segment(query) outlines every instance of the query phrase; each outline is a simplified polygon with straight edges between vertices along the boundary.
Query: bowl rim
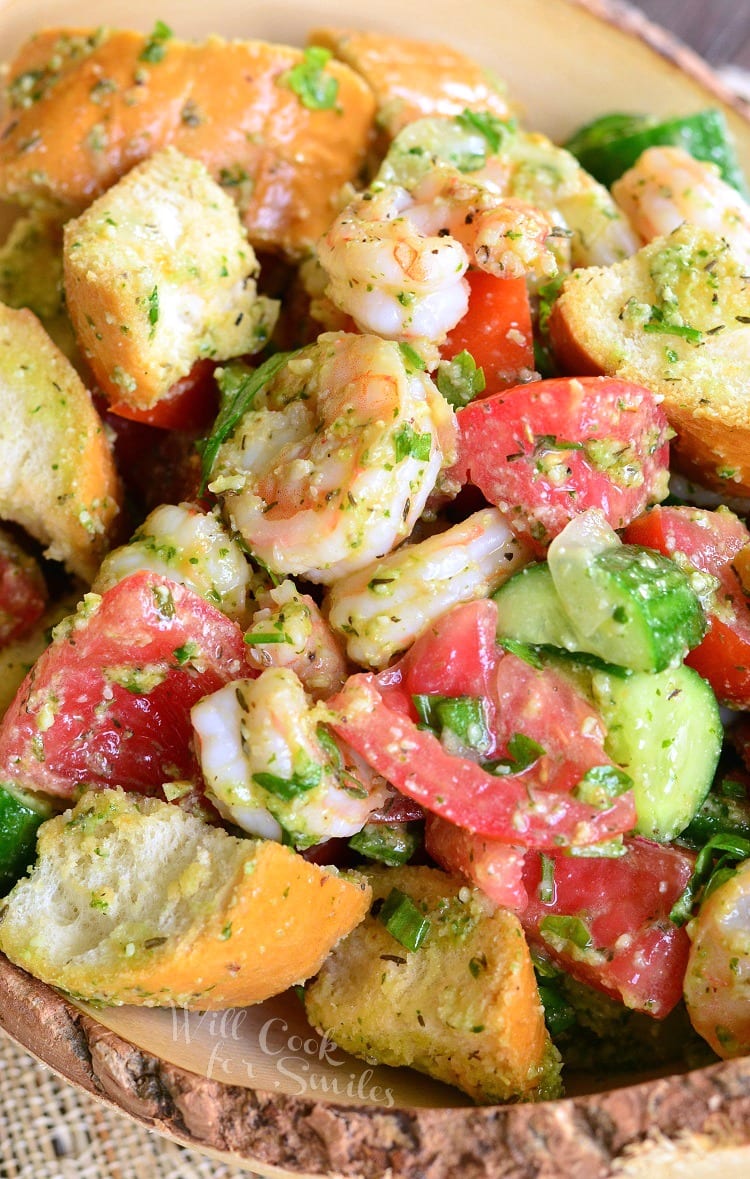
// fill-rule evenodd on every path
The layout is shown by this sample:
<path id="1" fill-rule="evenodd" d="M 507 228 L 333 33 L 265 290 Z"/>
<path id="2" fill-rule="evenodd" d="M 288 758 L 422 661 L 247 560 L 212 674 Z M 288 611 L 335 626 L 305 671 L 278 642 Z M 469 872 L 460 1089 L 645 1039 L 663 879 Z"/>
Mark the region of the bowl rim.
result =
<path id="1" fill-rule="evenodd" d="M 282 1179 L 382 1179 L 386 1176 L 423 1179 L 428 1157 L 430 1179 L 452 1179 L 460 1166 L 492 1179 L 575 1179 L 585 1173 L 589 1179 L 606 1179 L 615 1163 L 666 1139 L 675 1145 L 674 1162 L 689 1161 L 699 1140 L 703 1151 L 750 1144 L 750 1056 L 726 1060 L 700 1068 L 588 1094 L 532 1104 L 432 1108 L 359 1106 L 226 1084 L 157 1057 L 102 1024 L 55 989 L 22 971 L 0 953 L 0 1027 L 19 1045 L 69 1083 L 130 1118 L 179 1143 Z M 625 0 L 561 0 L 642 43 L 747 123 L 750 136 L 750 103 L 738 96 L 694 50 Z"/>

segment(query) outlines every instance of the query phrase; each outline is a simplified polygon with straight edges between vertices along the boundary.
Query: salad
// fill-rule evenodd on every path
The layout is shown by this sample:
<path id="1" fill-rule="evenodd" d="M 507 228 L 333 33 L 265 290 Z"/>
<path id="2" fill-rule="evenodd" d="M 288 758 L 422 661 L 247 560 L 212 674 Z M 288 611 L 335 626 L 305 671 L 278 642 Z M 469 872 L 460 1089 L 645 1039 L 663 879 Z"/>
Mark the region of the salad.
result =
<path id="1" fill-rule="evenodd" d="M 7 693 L 0 739 L 0 950 L 30 973 L 85 1001 L 212 1009 L 259 1002 L 297 983 L 310 1022 L 356 1056 L 425 1071 L 483 1102 L 538 1100 L 561 1093 L 561 1066 L 602 1068 L 737 1056 L 750 1050 L 750 1021 L 743 991 L 750 955 L 744 923 L 750 855 L 750 566 L 748 424 L 750 205 L 724 122 L 716 110 L 667 121 L 618 112 L 583 128 L 564 147 L 521 125 L 500 86 L 458 53 L 413 42 L 334 29 L 317 29 L 305 51 L 251 41 L 184 43 L 160 20 L 151 32 L 43 30 L 11 62 L 0 150 L 0 197 L 19 205 L 19 217 L 0 252 L 0 373 L 13 425 L 0 504 L 9 525 L 0 542 L 0 656 Z M 239 79 L 218 102 L 217 79 Z"/>

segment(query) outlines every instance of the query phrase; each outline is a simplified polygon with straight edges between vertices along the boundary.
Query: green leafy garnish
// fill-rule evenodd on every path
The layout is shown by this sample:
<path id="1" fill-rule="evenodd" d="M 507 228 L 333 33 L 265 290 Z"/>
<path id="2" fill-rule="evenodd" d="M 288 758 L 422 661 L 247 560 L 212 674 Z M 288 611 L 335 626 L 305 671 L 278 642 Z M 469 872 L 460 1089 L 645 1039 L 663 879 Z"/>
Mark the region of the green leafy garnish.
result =
<path id="1" fill-rule="evenodd" d="M 670 911 L 670 919 L 675 925 L 682 926 L 690 919 L 697 905 L 708 897 L 716 888 L 734 875 L 738 863 L 750 858 L 750 840 L 726 833 L 714 836 L 705 845 L 697 856 L 693 872 L 687 884 Z"/>
<path id="2" fill-rule="evenodd" d="M 393 435 L 395 453 L 397 462 L 410 457 L 423 462 L 429 461 L 432 447 L 432 436 L 428 433 L 418 434 L 409 423 L 404 423 Z"/>
<path id="3" fill-rule="evenodd" d="M 579 781 L 573 792 L 575 799 L 593 806 L 602 807 L 607 807 L 612 800 L 633 787 L 633 781 L 625 771 L 614 765 L 604 765 L 593 766 Z"/>
<path id="4" fill-rule="evenodd" d="M 407 372 L 413 372 L 426 371 L 426 365 L 424 360 L 419 351 L 409 344 L 405 342 L 399 342 L 398 346 L 405 364 Z"/>
<path id="5" fill-rule="evenodd" d="M 419 825 L 403 823 L 369 823 L 349 839 L 348 846 L 366 858 L 394 867 L 407 863 L 413 856 L 420 845 Z"/>
<path id="6" fill-rule="evenodd" d="M 436 379 L 439 391 L 454 409 L 459 409 L 470 403 L 486 386 L 484 370 L 476 365 L 474 358 L 466 349 L 450 360 L 441 361 L 438 366 Z"/>
<path id="7" fill-rule="evenodd" d="M 447 730 L 454 734 L 463 745 L 481 752 L 489 748 L 491 740 L 486 721 L 483 701 L 479 698 L 467 696 L 449 697 L 433 694 L 414 694 L 412 698 L 422 726 L 431 730 L 439 737 Z"/>
<path id="8" fill-rule="evenodd" d="M 517 732 L 510 737 L 507 743 L 508 756 L 483 763 L 483 768 L 488 772 L 498 776 L 519 773 L 533 765 L 539 758 L 545 754 L 545 749 L 538 743 L 523 733 Z"/>
<path id="9" fill-rule="evenodd" d="M 478 131 L 485 138 L 492 153 L 496 154 L 499 150 L 504 137 L 513 129 L 513 124 L 503 121 L 489 111 L 475 111 L 466 109 L 456 117 L 456 123 L 468 130 Z"/>
<path id="10" fill-rule="evenodd" d="M 173 30 L 164 22 L 158 19 L 144 47 L 139 56 L 139 60 L 152 64 L 158 63 L 164 58 L 166 51 L 166 44 L 173 36 Z"/>
<path id="11" fill-rule="evenodd" d="M 335 107 L 340 83 L 334 76 L 325 72 L 325 68 L 332 55 L 330 50 L 319 46 L 310 46 L 304 50 L 303 60 L 282 75 L 279 80 L 280 84 L 285 85 L 296 94 L 303 106 L 311 110 L 326 110 Z"/>
<path id="12" fill-rule="evenodd" d="M 253 782 L 286 801 L 290 801 L 302 794 L 308 792 L 319 785 L 322 777 L 322 769 L 321 765 L 308 758 L 302 768 L 295 771 L 291 778 L 286 778 L 267 772 L 259 772 L 252 775 Z"/>
<path id="13" fill-rule="evenodd" d="M 380 909 L 378 915 L 379 919 L 398 942 L 410 951 L 415 951 L 423 944 L 429 933 L 431 925 L 430 921 L 422 914 L 412 898 L 397 888 L 393 888 Z"/>
<path id="14" fill-rule="evenodd" d="M 593 944 L 590 932 L 584 921 L 580 917 L 554 914 L 543 918 L 539 927 L 542 938 L 549 934 L 552 939 L 559 939 L 570 942 L 578 948 L 583 950 L 588 948 Z"/>
<path id="15" fill-rule="evenodd" d="M 195 443 L 201 456 L 202 476 L 201 493 L 209 481 L 220 447 L 231 435 L 243 417 L 252 407 L 255 397 L 275 376 L 296 352 L 279 352 L 270 357 L 255 370 L 241 364 L 225 366 L 217 379 L 221 396 L 220 408 L 211 435 Z"/>

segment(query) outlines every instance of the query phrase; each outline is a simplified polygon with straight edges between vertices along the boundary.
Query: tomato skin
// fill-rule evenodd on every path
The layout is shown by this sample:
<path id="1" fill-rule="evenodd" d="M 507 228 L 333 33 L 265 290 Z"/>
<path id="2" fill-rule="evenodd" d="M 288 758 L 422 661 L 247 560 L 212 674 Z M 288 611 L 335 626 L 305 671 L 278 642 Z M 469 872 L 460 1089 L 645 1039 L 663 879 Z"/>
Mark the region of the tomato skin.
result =
<path id="1" fill-rule="evenodd" d="M 612 527 L 621 528 L 645 510 L 648 504 L 664 497 L 667 491 L 669 427 L 665 416 L 651 392 L 640 386 L 610 377 L 553 378 L 522 385 L 470 404 L 456 413 L 459 430 L 459 457 L 450 474 L 463 484 L 468 481 L 478 486 L 488 501 L 507 513 L 511 527 L 542 545 L 554 538 L 574 515 L 594 506 L 601 509 Z"/>
<path id="2" fill-rule="evenodd" d="M 531 851 L 526 858 L 522 880 L 528 892 L 528 905 L 519 917 L 531 942 L 539 946 L 573 976 L 623 1002 L 625 1006 L 663 1019 L 680 1000 L 690 944 L 686 929 L 675 926 L 669 919 L 670 909 L 685 886 L 693 870 L 694 858 L 686 851 L 637 838 L 626 841 L 626 854 L 619 858 L 554 855 L 554 898 L 549 904 L 540 901 L 541 857 Z M 554 948 L 542 935 L 541 924 L 550 915 L 580 917 L 589 931 L 595 952 Z"/>
<path id="3" fill-rule="evenodd" d="M 189 374 L 177 381 L 161 399 L 149 408 L 135 408 L 124 402 L 110 402 L 108 408 L 111 413 L 132 421 L 164 429 L 177 429 L 185 431 L 203 431 L 211 425 L 217 414 L 219 402 L 218 390 L 213 375 L 217 362 L 202 358 L 194 364 Z"/>
<path id="4" fill-rule="evenodd" d="M 716 610 L 708 609 L 708 630 L 701 643 L 687 654 L 685 662 L 709 682 L 721 704 L 740 709 L 750 709 L 750 607 L 741 582 L 732 564 L 733 560 L 750 540 L 750 533 L 742 521 L 731 512 L 681 507 L 656 507 L 630 524 L 623 534 L 626 542 L 641 544 L 671 556 L 678 554 L 695 568 L 719 578 L 719 586 L 715 593 Z"/>
<path id="5" fill-rule="evenodd" d="M 93 612 L 62 625 L 53 641 L 28 674 L 0 725 L 0 775 L 46 793 L 68 797 L 83 783 L 95 786 L 115 785 L 147 794 L 157 793 L 167 780 L 201 781 L 191 739 L 190 708 L 198 699 L 241 675 L 254 674 L 247 669 L 242 632 L 238 626 L 192 590 L 151 572 L 134 573 L 106 592 Z"/>
<path id="6" fill-rule="evenodd" d="M 425 808 L 465 829 L 515 845 L 542 849 L 599 842 L 633 828 L 635 815 L 631 791 L 619 796 L 603 811 L 576 800 L 571 794 L 539 788 L 528 772 L 495 777 L 470 760 L 448 754 L 437 737 L 385 703 L 375 675 L 363 673 L 351 676 L 342 690 L 328 701 L 330 727 L 401 792 L 421 803 Z"/>
<path id="7" fill-rule="evenodd" d="M 448 335 L 440 350 L 443 359 L 451 359 L 464 350 L 471 354 L 477 366 L 483 368 L 486 384 L 482 397 L 520 383 L 525 374 L 534 372 L 534 356 L 531 308 L 525 277 L 510 279 L 500 278 L 479 270 L 471 270 L 465 276 L 470 288 L 469 305 L 465 315 Z"/>
<path id="8" fill-rule="evenodd" d="M 451 874 L 463 876 L 479 888 L 499 906 L 522 912 L 529 901 L 523 879 L 525 849 L 471 833 L 435 815 L 427 814 L 425 826 L 425 850 L 442 867 Z"/>

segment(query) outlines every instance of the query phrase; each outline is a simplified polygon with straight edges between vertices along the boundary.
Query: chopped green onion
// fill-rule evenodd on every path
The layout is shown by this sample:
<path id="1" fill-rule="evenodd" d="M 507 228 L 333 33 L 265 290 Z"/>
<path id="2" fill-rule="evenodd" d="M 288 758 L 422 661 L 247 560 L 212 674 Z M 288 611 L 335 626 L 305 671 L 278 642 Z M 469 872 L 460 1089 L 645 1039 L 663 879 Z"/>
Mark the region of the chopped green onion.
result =
<path id="1" fill-rule="evenodd" d="M 350 848 L 366 858 L 395 867 L 407 863 L 419 848 L 421 842 L 418 825 L 403 823 L 369 823 L 359 832 L 352 836 L 348 842 Z"/>
<path id="2" fill-rule="evenodd" d="M 244 636 L 244 641 L 246 645 L 267 644 L 292 644 L 292 638 L 282 631 L 274 631 L 272 632 L 247 632 Z"/>
<path id="3" fill-rule="evenodd" d="M 555 862 L 553 858 L 542 853 L 540 858 L 541 864 L 541 877 L 538 889 L 538 896 L 541 903 L 546 904 L 553 904 L 555 899 Z"/>
<path id="4" fill-rule="evenodd" d="M 399 889 L 393 888 L 380 909 L 378 917 L 395 939 L 408 950 L 415 951 L 423 944 L 429 933 L 431 925 L 430 920 L 423 915 L 413 900 Z"/>
<path id="5" fill-rule="evenodd" d="M 564 915 L 550 915 L 543 918 L 539 927 L 542 937 L 549 935 L 551 939 L 559 939 L 570 942 L 578 948 L 583 950 L 588 948 L 593 944 L 590 932 L 584 921 L 580 917 Z"/>

